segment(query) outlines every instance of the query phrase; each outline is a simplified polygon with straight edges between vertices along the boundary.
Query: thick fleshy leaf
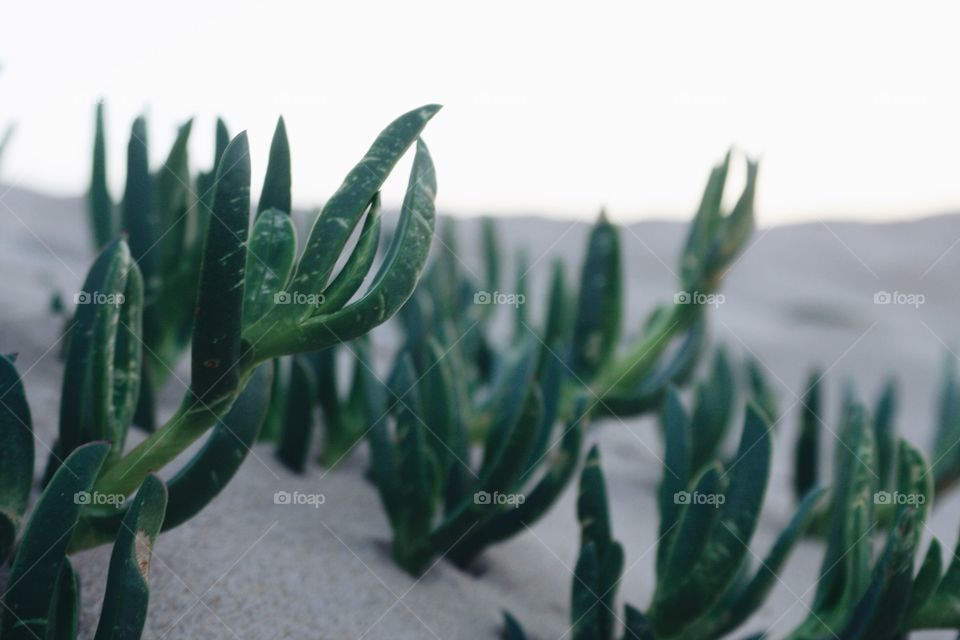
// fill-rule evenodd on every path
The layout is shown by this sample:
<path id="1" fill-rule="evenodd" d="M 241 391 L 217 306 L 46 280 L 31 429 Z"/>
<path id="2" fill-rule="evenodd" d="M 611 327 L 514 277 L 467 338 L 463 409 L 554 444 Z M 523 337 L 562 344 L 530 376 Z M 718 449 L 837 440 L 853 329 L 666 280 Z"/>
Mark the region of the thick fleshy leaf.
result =
<path id="1" fill-rule="evenodd" d="M 693 412 L 691 418 L 691 451 L 690 460 L 691 476 L 697 475 L 703 468 L 714 460 L 718 449 L 728 431 L 737 395 L 737 387 L 730 361 L 723 349 L 718 349 L 714 359 L 710 377 L 697 385 Z"/>
<path id="2" fill-rule="evenodd" d="M 730 479 L 723 503 L 718 505 L 719 518 L 709 534 L 709 539 L 690 571 L 675 572 L 676 563 L 670 562 L 662 580 L 658 581 L 651 617 L 658 632 L 668 635 L 677 632 L 716 602 L 734 579 L 748 551 L 748 546 L 757 525 L 769 475 L 771 455 L 770 427 L 760 410 L 752 404 L 748 406 L 738 453 L 726 474 Z M 679 535 L 674 542 L 672 555 L 689 553 L 689 547 L 680 544 Z M 680 521 L 681 532 L 686 523 Z"/>
<path id="3" fill-rule="evenodd" d="M 665 447 L 663 476 L 658 491 L 658 503 L 660 520 L 657 549 L 657 574 L 662 575 L 671 545 L 671 537 L 678 522 L 683 502 L 677 498 L 688 490 L 691 477 L 690 460 L 690 422 L 679 395 L 676 389 L 670 388 L 667 393 L 660 416 L 661 426 L 666 444 Z"/>
<path id="4" fill-rule="evenodd" d="M 869 585 L 848 616 L 847 621 L 839 636 L 843 640 L 872 640 L 878 638 L 892 638 L 902 622 L 911 596 L 913 559 L 920 534 L 921 518 L 918 512 L 909 510 L 901 513 L 896 527 L 889 533 L 885 548 L 873 570 Z"/>
<path id="5" fill-rule="evenodd" d="M 331 313 L 343 307 L 359 289 L 371 268 L 376 257 L 379 244 L 381 228 L 380 205 L 379 191 L 372 200 L 356 245 L 344 266 L 323 293 L 323 299 L 316 312 Z"/>
<path id="6" fill-rule="evenodd" d="M 182 265 L 184 245 L 188 230 L 189 216 L 192 194 L 188 150 L 189 137 L 192 129 L 192 119 L 180 126 L 174 142 L 163 165 L 153 178 L 154 198 L 153 204 L 158 236 L 156 245 L 152 250 L 160 253 L 158 276 L 163 279 L 157 284 L 161 287 L 170 286 L 170 275 L 180 269 Z"/>
<path id="7" fill-rule="evenodd" d="M 656 410 L 661 406 L 667 389 L 671 384 L 680 386 L 688 381 L 697 365 L 706 342 L 706 317 L 700 314 L 694 321 L 683 337 L 676 349 L 670 356 L 660 358 L 659 365 L 637 380 L 632 387 L 625 389 L 619 388 L 604 395 L 597 409 L 600 413 L 619 416 L 632 416 Z M 733 394 L 724 400 L 732 403 Z M 729 368 L 729 361 L 725 365 Z"/>
<path id="8" fill-rule="evenodd" d="M 876 406 L 874 418 L 874 429 L 877 446 L 877 462 L 880 488 L 885 490 L 889 487 L 894 469 L 896 441 L 895 419 L 897 408 L 897 381 L 891 378 L 887 380 Z"/>
<path id="9" fill-rule="evenodd" d="M 583 437 L 589 419 L 586 400 L 581 398 L 564 430 L 558 451 L 551 455 L 545 471 L 532 490 L 525 492 L 524 501 L 514 507 L 502 511 L 474 528 L 451 550 L 450 557 L 461 566 L 468 566 L 486 547 L 514 536 L 539 519 L 553 506 L 571 479 L 578 466 Z M 536 460 L 534 468 L 541 467 L 541 460 Z"/>
<path id="10" fill-rule="evenodd" d="M 246 247 L 250 209 L 250 161 L 246 133 L 241 133 L 227 146 L 217 170 L 216 189 L 206 239 L 200 277 L 193 337 L 191 369 L 191 390 L 196 400 L 208 406 L 232 395 L 238 386 L 241 372 L 239 365 L 242 356 L 241 335 L 244 298 L 244 282 L 247 257 Z"/>
<path id="11" fill-rule="evenodd" d="M 777 426 L 780 416 L 776 395 L 771 388 L 763 369 L 763 365 L 756 359 L 751 357 L 746 360 L 746 368 L 752 400 L 765 417 L 772 425 Z"/>
<path id="12" fill-rule="evenodd" d="M 146 290 L 151 293 L 158 283 L 159 253 L 152 250 L 160 235 L 159 231 L 160 223 L 152 201 L 154 191 L 149 166 L 146 120 L 139 116 L 133 123 L 127 151 L 127 169 L 126 182 L 122 205 L 122 220 L 123 228 L 126 232 L 131 254 L 143 273 Z"/>
<path id="13" fill-rule="evenodd" d="M 151 474 L 146 479 L 133 500 L 119 530 L 111 557 L 103 604 L 95 640 L 126 640 L 140 637 L 145 623 L 149 596 L 148 578 L 153 545 L 163 523 L 167 500 L 167 489 L 157 476 Z"/>
<path id="14" fill-rule="evenodd" d="M 56 590 L 49 614 L 47 628 L 47 639 L 52 640 L 76 640 L 77 636 L 79 617 L 79 580 L 68 557 L 64 557 L 61 572 L 57 580 Z"/>
<path id="15" fill-rule="evenodd" d="M 302 356 L 294 356 L 293 358 L 284 425 L 280 435 L 276 451 L 277 458 L 291 470 L 297 473 L 304 473 L 309 455 L 314 419 L 313 413 L 316 394 L 316 378 L 308 362 Z"/>
<path id="16" fill-rule="evenodd" d="M 906 617 L 907 626 L 911 623 L 915 614 L 922 609 L 935 593 L 942 578 L 942 553 L 939 541 L 935 537 L 931 542 L 923 562 L 914 580 L 910 595 L 910 599 L 907 606 Z"/>
<path id="17" fill-rule="evenodd" d="M 426 125 L 439 109 L 439 105 L 428 105 L 403 114 L 381 132 L 365 156 L 349 173 L 338 190 L 326 203 L 311 230 L 293 280 L 293 288 L 298 291 L 319 293 L 326 286 L 338 258 L 368 205 L 380 189 L 398 161 L 418 138 Z M 313 313 L 311 308 L 303 308 L 299 317 L 305 318 Z"/>
<path id="18" fill-rule="evenodd" d="M 282 115 L 278 120 L 271 144 L 268 163 L 263 186 L 257 209 L 257 216 L 270 209 L 276 209 L 289 215 L 292 211 L 291 178 L 291 165 L 289 144 L 284 120 Z"/>
<path id="19" fill-rule="evenodd" d="M 624 618 L 624 633 L 623 640 L 656 640 L 652 626 L 649 621 L 643 613 L 637 609 L 629 605 L 625 605 Z"/>
<path id="20" fill-rule="evenodd" d="M 49 626 L 49 616 L 72 532 L 87 496 L 110 449 L 107 443 L 95 442 L 78 447 L 56 472 L 35 507 L 19 544 L 10 573 L 4 598 L 4 608 L 0 616 L 0 635 L 6 640 L 33 640 L 45 637 Z"/>
<path id="21" fill-rule="evenodd" d="M 593 228 L 588 244 L 587 253 L 581 273 L 579 299 L 577 305 L 577 316 L 573 328 L 571 366 L 576 375 L 585 380 L 589 380 L 610 356 L 619 339 L 623 292 L 622 271 L 619 233 L 617 227 L 608 221 L 602 212 Z"/>
<path id="22" fill-rule="evenodd" d="M 821 416 L 822 412 L 821 387 L 820 383 L 823 376 L 820 371 L 815 371 L 810 374 L 802 402 L 800 430 L 796 442 L 794 454 L 794 494 L 798 498 L 804 495 L 819 482 Z"/>
<path id="23" fill-rule="evenodd" d="M 99 251 L 103 247 L 112 239 L 116 231 L 116 223 L 114 219 L 113 205 L 107 182 L 106 151 L 104 116 L 104 107 L 103 102 L 98 102 L 96 109 L 94 147 L 93 145 L 93 165 L 88 203 L 90 223 L 95 249 Z"/>
<path id="24" fill-rule="evenodd" d="M 817 506 L 825 494 L 825 489 L 813 488 L 802 499 L 791 519 L 778 536 L 773 546 L 760 563 L 753 577 L 736 596 L 728 606 L 716 611 L 717 637 L 732 631 L 746 621 L 763 603 L 770 591 L 780 579 L 778 575 L 799 538 L 803 536 L 813 517 Z"/>
<path id="25" fill-rule="evenodd" d="M 56 454 L 63 458 L 81 444 L 97 439 L 110 439 L 115 453 L 121 451 L 139 394 L 142 346 L 140 340 L 143 297 L 143 286 L 138 267 L 132 260 L 125 242 L 118 237 L 106 247 L 92 266 L 77 297 L 78 304 L 70 331 L 70 339 L 64 372 L 60 411 L 60 438 Z"/>
<path id="26" fill-rule="evenodd" d="M 273 207 L 259 213 L 253 228 L 249 242 L 244 288 L 243 325 L 245 333 L 270 331 L 273 327 L 273 321 L 267 317 L 269 311 L 277 306 L 291 303 L 290 292 L 283 291 L 292 271 L 296 250 L 296 231 L 289 214 Z M 268 326 L 259 326 L 261 322 Z"/>
<path id="27" fill-rule="evenodd" d="M 519 623 L 510 613 L 504 612 L 504 623 L 503 640 L 527 640 L 527 637 Z"/>
<path id="28" fill-rule="evenodd" d="M 329 315 L 316 315 L 295 326 L 285 325 L 284 330 L 265 336 L 253 345 L 256 360 L 260 360 L 287 353 L 317 350 L 338 342 L 342 342 L 362 335 L 388 319 L 400 309 L 412 293 L 425 264 L 433 233 L 435 213 L 434 203 L 436 188 L 434 168 L 425 144 L 421 140 L 417 146 L 417 151 L 398 225 L 384 260 L 366 292 L 357 300 Z M 296 276 L 291 287 L 294 291 L 306 290 L 301 280 Z M 308 280 L 312 287 L 313 277 Z"/>
<path id="29" fill-rule="evenodd" d="M 599 582 L 600 564 L 595 543 L 590 542 L 581 546 L 580 553 L 575 567 L 571 601 L 572 636 L 573 640 L 608 640 L 599 634 L 600 627 L 601 607 L 599 596 L 600 586 Z"/>
<path id="30" fill-rule="evenodd" d="M 34 455 L 34 446 L 31 415 L 20 376 L 10 357 L 0 355 L 0 565 L 4 562 L 12 549 L 29 497 L 33 479 Z"/>

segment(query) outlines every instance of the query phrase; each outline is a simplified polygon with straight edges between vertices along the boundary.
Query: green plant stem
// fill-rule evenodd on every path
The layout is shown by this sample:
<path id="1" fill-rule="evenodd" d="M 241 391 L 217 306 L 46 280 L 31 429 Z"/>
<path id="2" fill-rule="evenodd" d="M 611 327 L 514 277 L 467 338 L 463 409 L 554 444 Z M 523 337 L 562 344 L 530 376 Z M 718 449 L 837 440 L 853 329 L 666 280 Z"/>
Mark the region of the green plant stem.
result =
<path id="1" fill-rule="evenodd" d="M 668 313 L 663 315 L 642 339 L 633 344 L 629 351 L 615 360 L 611 365 L 602 369 L 597 378 L 590 386 L 596 397 L 602 399 L 618 388 L 631 388 L 647 374 L 656 363 L 659 357 L 669 345 L 673 336 L 681 332 L 691 324 L 699 311 L 697 305 L 673 305 Z"/>
<path id="2" fill-rule="evenodd" d="M 253 371 L 253 366 L 240 374 L 240 383 L 233 392 L 211 404 L 197 404 L 192 394 L 188 393 L 177 412 L 161 427 L 115 463 L 100 477 L 95 486 L 96 492 L 128 495 L 138 488 L 150 472 L 164 467 L 204 434 L 229 411 L 234 402 L 246 385 Z"/>

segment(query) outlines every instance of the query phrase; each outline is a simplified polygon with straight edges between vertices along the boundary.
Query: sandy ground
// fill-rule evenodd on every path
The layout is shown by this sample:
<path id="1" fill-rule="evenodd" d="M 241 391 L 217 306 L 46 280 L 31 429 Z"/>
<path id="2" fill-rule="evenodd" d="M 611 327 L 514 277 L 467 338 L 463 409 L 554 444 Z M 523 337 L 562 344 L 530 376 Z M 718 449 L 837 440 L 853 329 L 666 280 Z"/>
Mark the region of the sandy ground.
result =
<path id="1" fill-rule="evenodd" d="M 152 594 L 145 638 L 457 639 L 496 638 L 502 609 L 512 610 L 536 639 L 557 640 L 568 637 L 567 606 L 578 535 L 572 490 L 536 527 L 485 555 L 479 576 L 465 574 L 441 561 L 416 581 L 395 567 L 388 557 L 389 530 L 374 489 L 362 479 L 366 453 L 361 450 L 332 471 L 314 468 L 304 477 L 293 476 L 276 463 L 269 448 L 257 447 L 224 493 L 201 515 L 157 541 L 151 576 Z M 907 223 L 872 225 L 829 222 L 761 230 L 728 276 L 724 302 L 712 316 L 712 335 L 739 356 L 753 354 L 763 365 L 787 414 L 778 436 L 773 482 L 752 551 L 761 557 L 791 513 L 789 452 L 795 433 L 797 397 L 809 368 L 816 364 L 828 370 L 828 400 L 835 408 L 841 382 L 850 378 L 872 403 L 887 372 L 897 372 L 902 391 L 898 427 L 910 440 L 928 449 L 939 373 L 944 354 L 957 343 L 960 302 L 953 277 L 960 269 L 960 216 L 943 216 Z M 38 437 L 38 462 L 43 460 L 56 431 L 61 365 L 56 355 L 61 320 L 49 314 L 50 293 L 58 289 L 71 301 L 91 259 L 80 200 L 55 200 L 5 186 L 0 189 L 0 263 L 4 302 L 0 310 L 0 350 L 18 352 Z M 607 421 L 592 435 L 600 443 L 614 506 L 614 528 L 628 555 L 620 599 L 645 608 L 651 598 L 657 517 L 654 499 L 662 447 L 651 420 Z M 671 298 L 675 289 L 673 267 L 683 230 L 680 224 L 651 222 L 632 225 L 623 233 L 629 305 L 627 327 L 636 327 L 652 302 Z M 804 542 L 796 551 L 766 607 L 735 638 L 763 628 L 779 638 L 805 616 L 822 553 L 819 545 Z M 503 235 L 511 246 L 529 245 L 534 279 L 541 283 L 556 255 L 578 266 L 588 225 L 519 217 L 502 222 Z M 83 583 L 83 637 L 92 637 L 110 549 L 101 548 L 77 556 Z M 960 494 L 941 496 L 928 530 L 952 549 L 960 522 Z M 324 494 L 321 507 L 274 505 L 273 494 L 277 490 Z M 883 291 L 925 295 L 922 306 L 874 304 L 874 294 Z M 463 262 L 476 270 L 476 224 L 468 221 L 461 228 Z M 173 407 L 182 389 L 172 382 L 167 409 Z M 539 318 L 542 300 L 532 299 L 532 317 Z M 913 637 L 954 637 L 949 633 Z"/>

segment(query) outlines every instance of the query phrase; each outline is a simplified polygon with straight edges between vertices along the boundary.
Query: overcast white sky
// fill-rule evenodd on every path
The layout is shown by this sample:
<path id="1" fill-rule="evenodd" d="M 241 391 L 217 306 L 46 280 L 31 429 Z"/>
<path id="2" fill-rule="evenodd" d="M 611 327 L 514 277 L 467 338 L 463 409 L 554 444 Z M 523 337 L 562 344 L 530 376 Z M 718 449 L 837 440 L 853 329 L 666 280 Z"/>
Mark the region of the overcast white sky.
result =
<path id="1" fill-rule="evenodd" d="M 907 217 L 960 208 L 959 3 L 805 2 L 788 9 L 774 2 L 577 3 L 539 2 L 434 3 L 168 2 L 19 2 L 8 6 L 0 23 L 0 122 L 16 120 L 20 126 L 3 164 L 4 179 L 58 193 L 81 193 L 88 178 L 94 102 L 107 99 L 111 172 L 119 195 L 129 123 L 141 110 L 149 113 L 152 153 L 159 162 L 179 122 L 195 115 L 194 162 L 206 165 L 211 154 L 213 117 L 223 114 L 232 129 L 250 131 L 256 181 L 260 180 L 276 115 L 285 115 L 293 146 L 295 201 L 305 206 L 325 200 L 382 127 L 403 111 L 431 101 L 446 105 L 424 133 L 438 166 L 439 207 L 454 214 L 535 212 L 589 218 L 604 204 L 617 220 L 690 215 L 710 167 L 731 144 L 761 157 L 760 222 L 769 225 L 798 219 Z M 386 193 L 387 203 L 398 203 L 406 175 L 396 175 Z"/>

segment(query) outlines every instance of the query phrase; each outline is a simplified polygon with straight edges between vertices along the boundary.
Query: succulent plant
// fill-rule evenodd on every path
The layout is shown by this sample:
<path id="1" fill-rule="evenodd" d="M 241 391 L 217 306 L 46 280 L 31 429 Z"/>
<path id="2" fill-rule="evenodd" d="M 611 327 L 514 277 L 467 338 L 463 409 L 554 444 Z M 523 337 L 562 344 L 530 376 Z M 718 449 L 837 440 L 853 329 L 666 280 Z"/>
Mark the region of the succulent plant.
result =
<path id="1" fill-rule="evenodd" d="M 20 528 L 33 480 L 33 444 L 32 423 L 21 380 L 11 358 L 0 356 L 0 462 L 0 492 L 3 504 L 0 513 L 0 564 L 6 559 L 19 532 L 0 612 L 0 635 L 4 640 L 44 638 L 73 639 L 77 637 L 79 585 L 68 556 L 72 538 L 85 506 L 99 503 L 91 492 L 98 473 L 113 449 L 108 442 L 90 442 L 77 447 L 56 471 L 38 500 L 25 526 Z M 145 621 L 149 592 L 147 580 L 153 544 L 163 522 L 167 501 L 167 489 L 160 479 L 150 474 L 131 501 L 116 532 L 103 605 L 96 634 L 96 639 L 139 638 Z M 124 496 L 112 496 L 122 502 Z"/>
<path id="2" fill-rule="evenodd" d="M 733 215 L 721 216 L 717 190 L 722 190 L 726 164 L 714 171 L 701 210 L 690 231 L 682 265 L 685 282 L 699 288 L 671 308 L 660 307 L 647 327 L 675 318 L 655 331 L 657 338 L 646 346 L 658 356 L 634 352 L 645 375 L 639 376 L 614 354 L 620 335 L 622 284 L 619 230 L 602 215 L 591 230 L 574 314 L 567 312 L 569 298 L 562 265 L 554 266 L 542 334 L 532 328 L 521 303 L 515 304 L 514 333 L 502 349 L 488 335 L 486 324 L 500 274 L 495 261 L 500 252 L 492 222 L 484 222 L 485 279 L 490 290 L 478 290 L 473 278 L 457 265 L 456 238 L 448 224 L 432 266 L 401 314 L 406 339 L 385 399 L 395 426 L 382 419 L 369 429 L 374 474 L 394 532 L 394 557 L 406 570 L 418 575 L 432 558 L 443 555 L 465 568 L 487 547 L 522 531 L 549 510 L 573 476 L 579 461 L 583 429 L 590 414 L 638 414 L 656 409 L 670 385 L 688 381 L 705 341 L 704 296 L 716 289 L 721 273 L 743 245 L 742 230 L 752 228 L 752 201 L 755 167 L 751 162 L 748 185 Z M 728 362 L 718 357 L 718 389 L 703 387 L 706 420 L 719 420 L 731 382 Z M 630 386 L 613 384 L 600 396 L 591 383 L 609 373 L 612 367 L 631 380 Z M 525 499 L 521 505 L 469 504 L 473 495 Z M 517 258 L 516 295 L 527 295 L 525 258 Z M 468 465 L 471 443 L 483 443 L 483 463 L 479 471 Z M 705 434 L 698 442 L 698 456 L 708 456 L 718 443 Z M 362 415 L 381 415 L 369 406 Z M 723 434 L 723 424 L 714 427 L 717 436 Z M 505 443 L 515 450 L 505 457 Z"/>
<path id="3" fill-rule="evenodd" d="M 53 478 L 62 461 L 89 441 L 109 441 L 109 454 L 96 475 L 97 493 L 127 496 L 145 480 L 150 470 L 162 468 L 199 437 L 213 430 L 206 444 L 170 482 L 170 504 L 164 528 L 175 526 L 201 510 L 231 478 L 256 438 L 268 407 L 275 357 L 323 348 L 364 333 L 392 315 L 411 293 L 424 262 L 432 233 L 434 181 L 432 164 L 425 146 L 419 143 L 397 233 L 382 265 L 365 293 L 350 303 L 370 265 L 351 275 L 360 246 L 354 248 L 345 268 L 328 284 L 332 268 L 349 232 L 370 209 L 370 204 L 396 161 L 416 139 L 437 108 L 426 107 L 404 115 L 387 128 L 320 214 L 302 257 L 294 267 L 296 241 L 288 214 L 272 207 L 274 203 L 289 204 L 289 165 L 284 154 L 272 153 L 264 194 L 265 202 L 248 242 L 250 168 L 245 134 L 238 136 L 224 149 L 217 175 L 198 285 L 192 343 L 192 381 L 180 407 L 170 420 L 128 453 L 123 447 L 137 402 L 140 379 L 144 296 L 140 268 L 124 240 L 118 237 L 106 246 L 89 271 L 71 327 L 64 377 L 59 437 L 51 455 L 47 478 Z M 74 551 L 114 539 L 126 510 L 112 507 L 82 510 L 70 546 Z M 325 302 L 317 307 L 282 297 L 289 282 Z M 12 486 L 8 500 L 16 506 L 18 494 Z"/>
<path id="4" fill-rule="evenodd" d="M 275 377 L 271 405 L 261 439 L 278 442 L 278 457 L 287 467 L 296 472 L 304 472 L 310 452 L 314 448 L 311 443 L 318 409 L 322 426 L 323 445 L 318 461 L 331 469 L 362 441 L 370 425 L 381 416 L 385 408 L 381 399 L 384 384 L 374 374 L 366 335 L 344 344 L 331 346 L 316 352 L 279 360 L 280 366 L 286 367 L 282 377 Z M 348 387 L 344 392 L 337 368 L 337 354 L 347 352 L 353 364 Z"/>
<path id="5" fill-rule="evenodd" d="M 17 535 L 28 503 L 33 474 L 33 442 L 29 408 L 12 359 L 0 356 L 0 562 L 14 552 L 0 625 L 2 637 L 76 637 L 78 585 L 67 554 L 113 540 L 114 548 L 97 638 L 138 638 L 143 628 L 148 597 L 147 574 L 152 543 L 160 531 L 175 527 L 199 512 L 233 476 L 259 434 L 269 406 L 274 372 L 279 357 L 327 349 L 341 341 L 359 337 L 397 312 L 413 290 L 426 258 L 433 230 L 435 181 L 432 161 L 419 135 L 438 107 L 429 106 L 408 113 L 388 126 L 320 214 L 299 260 L 295 259 L 296 241 L 289 215 L 290 169 L 282 120 L 272 149 L 260 210 L 248 240 L 250 167 L 245 133 L 238 136 L 223 149 L 215 179 L 196 288 L 196 310 L 192 328 L 191 384 L 178 412 L 134 449 L 124 453 L 124 443 L 138 403 L 145 329 L 144 252 L 138 261 L 124 237 L 109 240 L 87 274 L 70 327 L 61 403 L 59 436 L 48 465 L 45 488 L 18 540 Z M 353 301 L 372 265 L 369 240 L 358 243 L 335 278 L 332 271 L 353 229 L 366 215 L 365 230 L 378 229 L 378 190 L 400 157 L 417 140 L 417 151 L 397 230 L 383 262 L 367 289 Z M 142 136 L 134 135 L 125 206 L 142 212 L 149 201 Z M 165 484 L 152 474 L 209 431 L 205 445 Z M 106 504 L 89 496 L 112 496 Z"/>
<path id="6" fill-rule="evenodd" d="M 874 428 L 861 404 L 854 401 L 846 408 L 844 424 L 837 449 L 825 554 L 810 617 L 788 636 L 793 639 L 820 638 L 825 633 L 834 633 L 845 638 L 899 638 L 914 630 L 960 628 L 960 560 L 954 559 L 944 575 L 942 573 L 940 544 L 933 539 L 918 573 L 914 576 L 913 567 L 925 521 L 932 506 L 933 480 L 931 470 L 918 450 L 901 439 L 897 448 L 895 481 L 892 491 L 882 490 L 876 472 L 878 449 Z M 875 537 L 885 532 L 886 542 L 878 556 L 873 553 Z M 891 506 L 894 514 L 887 525 L 880 516 L 880 509 Z"/>
<path id="7" fill-rule="evenodd" d="M 453 381 L 453 366 L 436 341 L 428 341 L 420 369 L 410 353 L 403 353 L 389 379 L 388 413 L 373 425 L 368 436 L 372 455 L 372 472 L 394 533 L 393 554 L 398 564 L 413 574 L 420 574 L 433 559 L 445 555 L 464 567 L 488 545 L 514 534 L 549 508 L 577 464 L 584 415 L 579 415 L 566 425 L 559 448 L 549 460 L 546 456 L 559 395 L 559 378 L 548 384 L 536 380 L 536 351 L 528 343 L 511 362 L 494 399 L 496 420 L 486 436 L 480 468 L 469 465 L 468 435 L 459 411 L 460 399 Z"/>
<path id="8" fill-rule="evenodd" d="M 799 499 L 822 474 L 821 433 L 826 429 L 832 434 L 840 430 L 830 427 L 824 417 L 823 396 L 824 376 L 816 370 L 809 375 L 807 387 L 802 399 L 799 435 L 794 445 L 794 494 Z M 942 383 L 938 398 L 933 443 L 931 449 L 931 472 L 937 494 L 943 494 L 953 486 L 960 477 L 960 458 L 955 457 L 956 443 L 960 441 L 960 432 L 954 432 L 960 412 L 960 388 L 956 380 L 952 355 L 947 359 Z M 896 379 L 890 375 L 884 382 L 874 405 L 870 422 L 875 451 L 873 456 L 871 473 L 876 481 L 878 491 L 892 491 L 895 487 L 895 475 L 898 449 L 896 424 L 899 393 Z M 842 423 L 849 421 L 849 414 L 857 400 L 852 384 L 847 383 L 842 389 L 840 415 Z M 811 532 L 821 536 L 826 535 L 831 509 L 824 507 L 817 514 Z M 876 509 L 878 521 L 886 525 L 893 525 L 897 510 L 893 504 L 879 504 Z"/>
<path id="9" fill-rule="evenodd" d="M 155 396 L 167 380 L 189 344 L 192 328 L 194 303 L 212 192 L 212 183 L 203 187 L 190 176 L 188 150 L 192 120 L 182 125 L 163 165 L 155 171 L 151 171 L 148 160 L 148 136 L 146 120 L 141 116 L 133 122 L 127 150 L 127 166 L 125 187 L 122 200 L 115 204 L 108 188 L 104 104 L 97 105 L 91 181 L 88 199 L 89 221 L 95 248 L 100 252 L 122 231 L 125 235 L 132 255 L 142 273 L 144 290 L 142 304 L 143 326 L 141 338 L 146 348 L 143 359 L 142 388 L 138 398 L 134 423 L 148 430 L 155 428 Z"/>
<path id="10" fill-rule="evenodd" d="M 724 637 L 744 623 L 766 598 L 793 546 L 813 521 L 827 490 L 810 487 L 794 514 L 756 570 L 749 570 L 749 543 L 757 523 L 769 474 L 772 431 L 761 408 L 748 405 L 739 451 L 724 474 L 716 461 L 698 472 L 688 463 L 698 424 L 687 417 L 677 393 L 668 394 L 661 418 L 667 437 L 664 474 L 659 496 L 660 526 L 656 560 L 657 581 L 651 608 L 645 613 L 626 604 L 623 618 L 615 616 L 615 595 L 623 565 L 622 553 L 611 533 L 606 494 L 595 447 L 583 471 L 578 506 L 582 537 L 571 597 L 571 635 L 579 640 L 610 640 L 620 620 L 624 639 L 661 639 L 706 640 Z M 876 428 L 854 397 L 848 397 L 829 499 L 829 527 L 821 572 L 807 620 L 786 635 L 791 640 L 813 640 L 829 637 L 876 640 L 904 638 L 911 630 L 960 628 L 960 548 L 944 573 L 939 543 L 934 538 L 916 575 L 913 570 L 924 522 L 933 502 L 933 476 L 921 453 L 902 439 L 897 446 L 894 491 L 882 491 L 877 469 Z M 516 619 L 507 615 L 504 637 L 514 640 L 526 638 Z M 878 507 L 891 504 L 894 514 L 887 525 L 878 517 Z M 820 377 L 814 376 L 806 398 L 816 397 Z M 876 555 L 874 540 L 885 533 L 885 545 Z M 888 384 L 879 408 L 891 407 Z M 724 496 L 723 500 L 709 500 L 709 496 Z"/>
<path id="11" fill-rule="evenodd" d="M 365 291 L 352 302 L 372 264 L 361 256 L 365 246 L 357 245 L 336 277 L 331 279 L 338 257 L 363 216 L 376 216 L 377 192 L 399 158 L 418 139 L 420 132 L 438 108 L 429 106 L 405 114 L 388 126 L 319 214 L 298 261 L 294 228 L 288 213 L 270 206 L 260 212 L 248 237 L 250 172 L 246 136 L 242 133 L 227 146 L 220 161 L 200 274 L 192 342 L 190 389 L 177 412 L 158 430 L 108 467 L 98 480 L 99 491 L 129 493 L 149 470 L 162 467 L 221 420 L 229 411 L 259 366 L 281 356 L 314 351 L 360 336 L 390 317 L 406 300 L 415 285 L 426 258 L 433 227 L 435 180 L 432 162 L 425 145 L 419 141 L 398 227 L 381 266 Z M 267 195 L 284 191 L 270 188 L 273 181 L 289 185 L 289 166 L 269 166 Z M 61 425 L 61 443 L 77 440 L 78 436 Z"/>

